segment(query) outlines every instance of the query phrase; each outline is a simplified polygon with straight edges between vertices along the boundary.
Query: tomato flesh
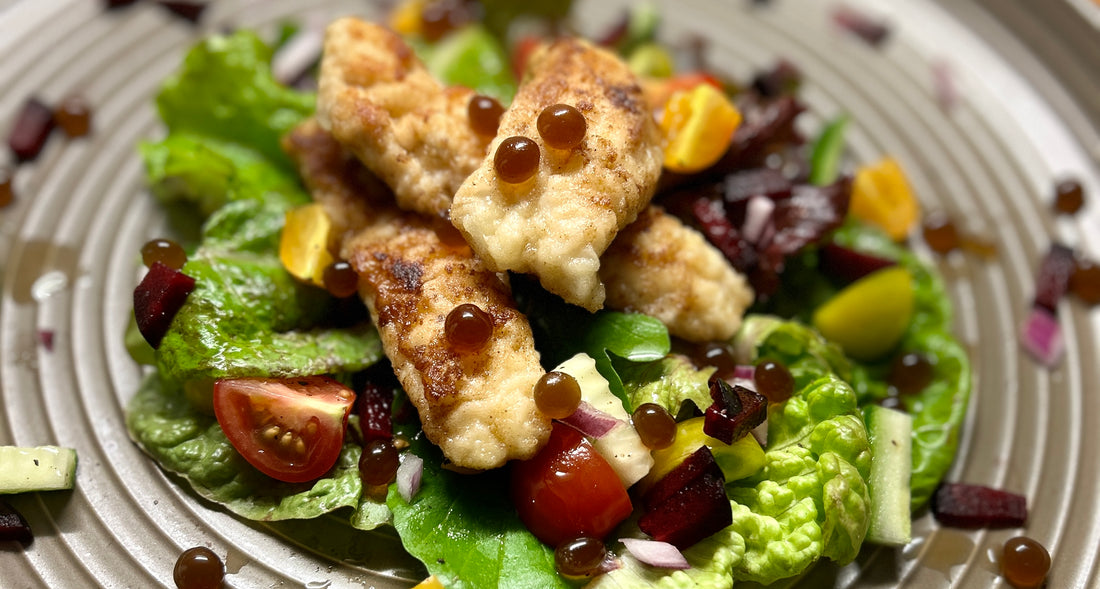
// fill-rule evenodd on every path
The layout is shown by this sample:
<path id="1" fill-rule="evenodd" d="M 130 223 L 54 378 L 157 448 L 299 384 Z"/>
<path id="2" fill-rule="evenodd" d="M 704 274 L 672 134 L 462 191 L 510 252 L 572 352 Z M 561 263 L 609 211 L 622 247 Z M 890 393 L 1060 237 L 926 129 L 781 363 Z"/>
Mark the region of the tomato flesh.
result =
<path id="1" fill-rule="evenodd" d="M 513 501 L 524 524 L 541 541 L 551 546 L 583 536 L 603 538 L 633 511 L 630 498 L 614 470 L 583 435 L 571 427 L 555 422 L 547 445 L 531 459 L 513 464 L 511 475 L 511 489 Z"/>
<path id="2" fill-rule="evenodd" d="M 355 400 L 355 393 L 331 377 L 311 376 L 287 379 L 246 378 L 218 380 L 214 385 L 213 402 L 216 417 L 230 442 L 247 461 L 266 475 L 281 481 L 295 483 L 314 480 L 326 473 L 335 463 L 342 449 L 348 417 Z"/>

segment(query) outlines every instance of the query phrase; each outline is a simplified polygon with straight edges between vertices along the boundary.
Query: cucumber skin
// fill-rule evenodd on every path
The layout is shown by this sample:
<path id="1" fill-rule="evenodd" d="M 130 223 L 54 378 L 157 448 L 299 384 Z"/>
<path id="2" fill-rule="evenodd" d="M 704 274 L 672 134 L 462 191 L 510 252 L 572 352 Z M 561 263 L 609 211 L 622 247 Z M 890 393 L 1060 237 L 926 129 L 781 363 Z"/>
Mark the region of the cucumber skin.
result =
<path id="1" fill-rule="evenodd" d="M 911 460 L 912 416 L 907 413 L 876 405 L 870 405 L 865 410 L 865 418 L 873 454 L 871 470 L 868 481 L 871 500 L 870 521 L 865 541 L 888 546 L 903 546 L 911 540 L 910 488 L 909 484 L 912 467 Z"/>
<path id="2" fill-rule="evenodd" d="M 70 448 L 51 446 L 25 447 L 0 446 L 0 494 L 4 494 L 73 489 L 77 460 L 76 450 Z"/>

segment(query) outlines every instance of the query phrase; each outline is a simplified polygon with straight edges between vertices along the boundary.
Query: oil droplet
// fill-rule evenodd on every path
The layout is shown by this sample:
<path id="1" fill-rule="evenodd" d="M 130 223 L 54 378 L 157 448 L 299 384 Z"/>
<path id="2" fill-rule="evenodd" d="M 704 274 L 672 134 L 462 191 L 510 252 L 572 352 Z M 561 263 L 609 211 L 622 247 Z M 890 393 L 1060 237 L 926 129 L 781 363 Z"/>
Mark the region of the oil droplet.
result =
<path id="1" fill-rule="evenodd" d="M 34 302 L 34 284 L 45 275 L 57 270 L 68 278 L 76 274 L 79 252 L 75 247 L 57 244 L 43 240 L 31 240 L 23 243 L 23 248 L 18 257 L 7 260 L 15 267 L 14 275 L 11 285 L 12 298 L 15 302 L 23 304 Z"/>
<path id="2" fill-rule="evenodd" d="M 922 565 L 941 573 L 948 581 L 952 581 L 952 569 L 967 562 L 975 547 L 975 542 L 967 534 L 944 528 L 940 528 L 926 542 L 927 547 L 922 556 Z"/>
<path id="3" fill-rule="evenodd" d="M 238 574 L 244 566 L 251 562 L 249 558 L 243 553 L 231 549 L 227 551 L 225 562 L 225 569 L 227 574 Z"/>
<path id="4" fill-rule="evenodd" d="M 68 278 L 66 274 L 58 270 L 53 270 L 44 274 L 34 281 L 31 287 L 31 295 L 34 300 L 41 303 L 52 296 L 64 290 L 68 285 Z"/>

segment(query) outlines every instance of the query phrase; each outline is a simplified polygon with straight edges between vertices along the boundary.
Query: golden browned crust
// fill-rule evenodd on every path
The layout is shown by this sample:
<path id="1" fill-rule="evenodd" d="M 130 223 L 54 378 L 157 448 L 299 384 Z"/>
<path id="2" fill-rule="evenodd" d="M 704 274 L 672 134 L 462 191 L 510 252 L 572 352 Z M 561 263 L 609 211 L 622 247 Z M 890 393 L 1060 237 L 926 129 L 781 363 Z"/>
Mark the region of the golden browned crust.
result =
<path id="1" fill-rule="evenodd" d="M 502 117 L 498 134 L 480 167 L 461 185 L 451 206 L 451 219 L 481 258 L 493 269 L 536 274 L 544 287 L 572 303 L 594 310 L 602 306 L 606 292 L 598 276 L 599 258 L 619 230 L 632 221 L 651 199 L 661 167 L 662 157 L 658 131 L 643 98 L 638 82 L 625 64 L 614 55 L 580 40 L 562 39 L 535 54 L 529 63 L 528 73 L 508 111 Z M 571 104 L 584 114 L 588 124 L 586 137 L 579 147 L 565 151 L 547 147 L 537 132 L 536 121 L 543 108 L 558 103 Z M 537 142 L 542 154 L 537 175 L 525 182 L 514 186 L 498 180 L 492 157 L 502 139 L 520 134 Z"/>
<path id="2" fill-rule="evenodd" d="M 320 128 L 307 123 L 291 133 L 284 143 L 314 197 L 331 214 L 343 214 L 356 225 L 343 241 L 341 254 L 360 274 L 360 292 L 378 328 L 384 348 L 402 385 L 418 411 L 426 434 L 455 465 L 472 469 L 496 468 L 511 459 L 529 458 L 545 443 L 550 431 L 549 421 L 534 405 L 533 388 L 543 373 L 527 319 L 516 309 L 508 286 L 494 273 L 485 268 L 455 230 L 443 220 L 401 211 L 383 198 L 361 195 L 356 162 L 341 151 L 339 144 Z M 457 304 L 475 303 L 493 319 L 493 335 L 481 351 L 459 354 L 448 346 L 444 331 L 445 317 Z"/>
<path id="3" fill-rule="evenodd" d="M 651 206 L 619 234 L 603 256 L 600 276 L 607 285 L 607 305 L 614 308 L 644 313 L 658 318 L 667 325 L 671 334 L 693 341 L 728 340 L 739 329 L 745 310 L 753 302 L 753 291 L 747 282 L 703 236 L 657 206 Z"/>
<path id="4" fill-rule="evenodd" d="M 430 74 L 398 35 L 381 26 L 351 17 L 335 21 L 327 27 L 319 82 L 318 115 L 320 123 L 392 189 L 401 208 L 431 215 L 445 215 L 459 186 L 484 158 L 489 139 L 475 134 L 468 123 L 467 106 L 474 91 L 459 87 L 444 89 Z"/>

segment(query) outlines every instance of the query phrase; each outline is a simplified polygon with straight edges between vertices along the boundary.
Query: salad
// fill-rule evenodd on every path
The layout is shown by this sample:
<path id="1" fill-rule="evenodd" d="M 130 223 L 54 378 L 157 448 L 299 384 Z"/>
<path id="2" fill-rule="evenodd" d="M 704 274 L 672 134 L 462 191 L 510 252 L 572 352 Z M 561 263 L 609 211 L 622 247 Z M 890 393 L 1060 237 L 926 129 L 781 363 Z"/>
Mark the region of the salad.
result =
<path id="1" fill-rule="evenodd" d="M 127 338 L 135 358 L 154 366 L 127 409 L 127 425 L 136 444 L 201 496 L 244 518 L 271 521 L 339 514 L 358 530 L 393 526 L 406 548 L 442 586 L 730 586 L 743 580 L 765 584 L 800 575 L 821 559 L 850 563 L 867 541 L 896 546 L 908 542 L 910 513 L 925 506 L 953 460 L 971 387 L 968 356 L 950 331 L 951 309 L 938 274 L 904 245 L 920 214 L 899 165 L 889 158 L 848 171 L 842 159 L 845 118 L 836 119 L 809 143 L 797 132 L 797 77 L 787 66 L 742 86 L 707 69 L 676 69 L 672 51 L 656 42 L 657 15 L 641 9 L 600 43 L 561 37 L 507 42 L 512 14 L 452 18 L 441 33 L 412 4 L 402 5 L 387 27 L 346 18 L 328 27 L 317 92 L 289 88 L 271 75 L 272 47 L 247 30 L 201 40 L 156 98 L 168 136 L 141 146 L 151 192 L 167 207 L 186 248 L 164 242 L 146 247 L 147 274 L 135 292 L 136 321 Z M 534 5 L 534 16 L 561 19 L 561 8 Z M 516 213 L 518 194 L 543 207 Z"/>

